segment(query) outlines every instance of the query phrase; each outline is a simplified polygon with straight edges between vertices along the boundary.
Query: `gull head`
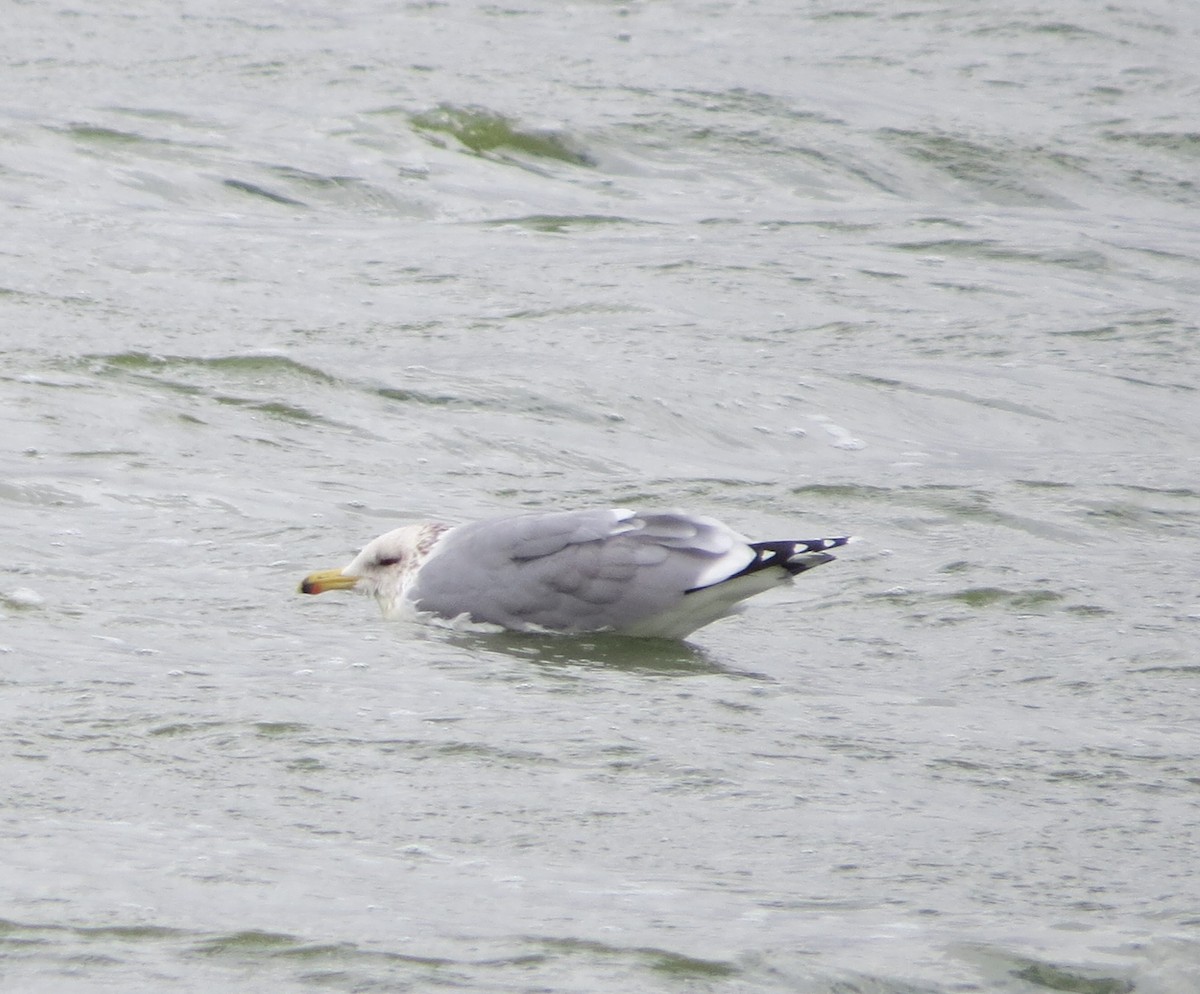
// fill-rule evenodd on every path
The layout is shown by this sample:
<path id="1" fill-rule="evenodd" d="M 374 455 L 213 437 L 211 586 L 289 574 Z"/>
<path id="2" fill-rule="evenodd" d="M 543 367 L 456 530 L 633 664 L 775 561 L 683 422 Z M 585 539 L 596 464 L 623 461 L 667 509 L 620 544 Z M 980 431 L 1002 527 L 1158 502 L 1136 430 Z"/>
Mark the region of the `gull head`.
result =
<path id="1" fill-rule="evenodd" d="M 386 616 L 400 612 L 405 590 L 445 527 L 438 524 L 404 525 L 370 541 L 345 568 L 316 571 L 305 577 L 299 588 L 301 593 L 318 594 L 331 590 L 354 589 L 376 598 Z"/>

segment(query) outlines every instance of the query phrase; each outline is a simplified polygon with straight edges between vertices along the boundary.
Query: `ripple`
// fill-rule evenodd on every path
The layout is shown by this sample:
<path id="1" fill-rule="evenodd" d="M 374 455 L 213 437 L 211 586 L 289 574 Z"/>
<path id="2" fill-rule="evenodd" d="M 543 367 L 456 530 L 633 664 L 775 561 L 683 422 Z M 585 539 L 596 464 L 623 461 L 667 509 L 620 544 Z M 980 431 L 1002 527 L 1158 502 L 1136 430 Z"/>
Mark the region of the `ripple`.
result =
<path id="1" fill-rule="evenodd" d="M 528 128 L 509 117 L 480 106 L 462 107 L 449 104 L 443 104 L 431 110 L 413 114 L 408 118 L 412 127 L 429 140 L 440 140 L 435 136 L 446 135 L 476 155 L 494 155 L 511 162 L 514 154 L 539 160 L 553 160 L 577 166 L 594 166 L 593 158 L 578 147 L 573 138 L 553 130 Z"/>

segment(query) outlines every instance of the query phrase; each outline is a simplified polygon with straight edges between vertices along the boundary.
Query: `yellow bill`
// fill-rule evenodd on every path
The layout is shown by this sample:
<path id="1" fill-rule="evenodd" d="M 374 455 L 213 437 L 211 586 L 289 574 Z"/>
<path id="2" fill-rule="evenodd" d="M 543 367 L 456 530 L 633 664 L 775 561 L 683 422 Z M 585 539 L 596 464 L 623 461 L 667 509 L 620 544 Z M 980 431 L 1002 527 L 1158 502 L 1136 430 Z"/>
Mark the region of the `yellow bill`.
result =
<path id="1" fill-rule="evenodd" d="M 338 590 L 353 589 L 360 577 L 345 574 L 341 569 L 334 568 L 314 572 L 305 577 L 299 587 L 299 592 L 307 594 L 318 594 L 331 590 Z"/>

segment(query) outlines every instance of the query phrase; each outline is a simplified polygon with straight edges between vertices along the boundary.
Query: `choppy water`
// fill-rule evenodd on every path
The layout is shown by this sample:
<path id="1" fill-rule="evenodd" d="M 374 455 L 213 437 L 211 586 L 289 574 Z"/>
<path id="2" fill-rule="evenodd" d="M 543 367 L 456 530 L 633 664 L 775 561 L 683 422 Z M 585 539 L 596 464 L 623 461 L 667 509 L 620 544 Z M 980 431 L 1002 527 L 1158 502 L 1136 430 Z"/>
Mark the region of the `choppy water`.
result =
<path id="1" fill-rule="evenodd" d="M 628 991 L 1179 994 L 1200 990 L 1200 725 L 1200 476 L 1198 10 L 1187 4 L 640 3 L 103 5 L 13 4 L 4 24 L 0 395 L 8 428 L 0 455 L 4 548 L 0 640 L 0 981 L 12 991 Z M 852 530 L 868 540 L 740 619 L 698 632 L 690 645 L 471 636 L 383 623 L 366 601 L 296 596 L 295 582 L 398 521 L 612 501 L 704 510 L 762 538 Z"/>

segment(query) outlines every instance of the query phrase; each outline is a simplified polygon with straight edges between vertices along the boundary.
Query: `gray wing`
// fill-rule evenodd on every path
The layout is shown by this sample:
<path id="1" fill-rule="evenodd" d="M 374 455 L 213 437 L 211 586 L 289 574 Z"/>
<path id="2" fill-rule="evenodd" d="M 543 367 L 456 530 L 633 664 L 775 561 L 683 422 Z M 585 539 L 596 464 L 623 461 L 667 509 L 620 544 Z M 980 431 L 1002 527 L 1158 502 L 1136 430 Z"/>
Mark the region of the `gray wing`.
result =
<path id="1" fill-rule="evenodd" d="M 450 529 L 423 564 L 407 596 L 421 610 L 452 618 L 461 615 L 515 629 L 539 627 L 559 631 L 619 630 L 677 606 L 688 590 L 719 582 L 746 567 L 756 556 L 744 538 L 714 519 L 674 512 L 640 514 L 623 508 L 525 515 L 487 520 Z"/>

